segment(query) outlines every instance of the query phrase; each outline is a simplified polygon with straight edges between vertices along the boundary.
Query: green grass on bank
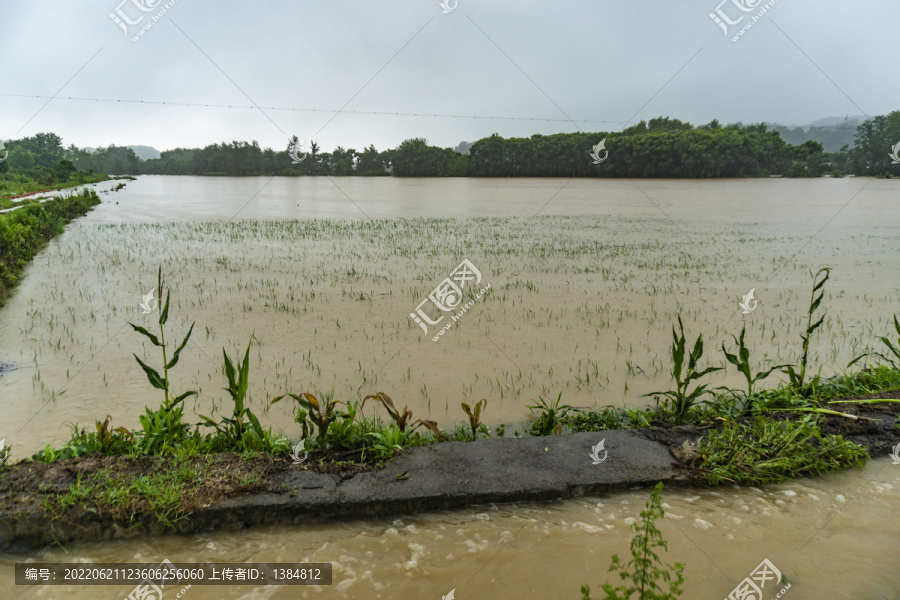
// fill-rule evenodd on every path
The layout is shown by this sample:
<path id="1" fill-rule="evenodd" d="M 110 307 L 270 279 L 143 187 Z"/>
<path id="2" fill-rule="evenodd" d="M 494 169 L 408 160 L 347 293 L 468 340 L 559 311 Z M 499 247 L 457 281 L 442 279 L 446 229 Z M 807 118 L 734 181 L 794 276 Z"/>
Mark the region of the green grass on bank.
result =
<path id="1" fill-rule="evenodd" d="M 50 199 L 42 204 L 33 204 L 8 213 L 0 214 L 0 306 L 3 306 L 12 289 L 17 285 L 18 279 L 28 262 L 47 244 L 49 240 L 63 232 L 65 225 L 74 219 L 85 214 L 94 206 L 100 203 L 98 195 L 90 189 L 80 194 Z"/>
<path id="2" fill-rule="evenodd" d="M 50 190 L 60 190 L 103 181 L 110 179 L 108 175 L 97 175 L 80 172 L 76 172 L 69 180 L 63 182 L 50 180 L 37 180 L 24 174 L 14 173 L 0 174 L 0 210 L 11 208 L 24 202 L 13 199 L 24 194 L 28 195 Z"/>

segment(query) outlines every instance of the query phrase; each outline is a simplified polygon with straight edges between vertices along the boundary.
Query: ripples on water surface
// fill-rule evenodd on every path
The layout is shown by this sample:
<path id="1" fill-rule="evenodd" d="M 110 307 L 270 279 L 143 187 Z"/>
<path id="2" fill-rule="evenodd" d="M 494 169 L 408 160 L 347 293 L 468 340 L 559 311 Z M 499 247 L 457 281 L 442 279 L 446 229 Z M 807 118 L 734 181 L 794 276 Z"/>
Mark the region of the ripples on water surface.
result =
<path id="1" fill-rule="evenodd" d="M 276 393 L 335 389 L 343 400 L 383 390 L 424 419 L 430 416 L 447 429 L 463 420 L 459 402 L 490 398 L 485 421 L 512 429 L 528 417 L 528 401 L 563 391 L 563 401 L 575 405 L 642 404 L 644 394 L 666 387 L 671 322 L 681 313 L 690 338 L 703 331 L 709 360 L 721 362 L 717 348 L 746 323 L 754 360 L 767 364 L 793 361 L 809 291 L 808 269 L 834 267 L 825 295 L 826 321 L 813 347 L 813 362 L 830 376 L 886 331 L 900 292 L 900 190 L 896 181 L 839 180 L 655 181 L 300 179 L 143 177 L 112 194 L 39 255 L 0 317 L 0 360 L 18 367 L 2 376 L 4 420 L 0 428 L 19 458 L 68 437 L 68 423 L 88 424 L 110 413 L 115 426 L 137 427 L 137 412 L 158 401 L 130 354 L 150 352 L 126 322 L 149 323 L 137 305 L 154 283 L 156 267 L 162 261 L 174 296 L 170 322 L 176 332 L 196 321 L 193 342 L 175 371 L 175 389 L 202 388 L 193 410 L 206 413 L 226 397 L 219 363 L 222 345 L 233 352 L 253 336 L 251 395 L 257 415 Z M 397 522 L 359 522 L 76 546 L 68 556 L 52 550 L 31 558 L 97 561 L 322 561 L 336 564 L 332 588 L 192 588 L 185 597 L 437 598 L 456 587 L 456 598 L 577 598 L 581 582 L 599 590 L 611 553 L 628 554 L 627 519 L 637 517 L 647 490 L 598 499 L 410 517 Z M 662 528 L 671 548 L 666 560 L 686 562 L 686 598 L 722 598 L 765 557 L 795 582 L 787 598 L 887 598 L 898 590 L 898 468 L 886 461 L 871 463 L 869 469 L 764 489 L 665 492 L 669 516 Z M 464 257 L 473 262 L 493 288 L 436 344 L 407 316 Z M 6 589 L 2 597 L 111 597 L 112 588 Z M 277 405 L 262 421 L 297 438 L 287 405 Z M 737 301 L 753 287 L 760 307 L 747 317 L 737 310 Z M 741 385 L 731 372 L 710 383 Z"/>

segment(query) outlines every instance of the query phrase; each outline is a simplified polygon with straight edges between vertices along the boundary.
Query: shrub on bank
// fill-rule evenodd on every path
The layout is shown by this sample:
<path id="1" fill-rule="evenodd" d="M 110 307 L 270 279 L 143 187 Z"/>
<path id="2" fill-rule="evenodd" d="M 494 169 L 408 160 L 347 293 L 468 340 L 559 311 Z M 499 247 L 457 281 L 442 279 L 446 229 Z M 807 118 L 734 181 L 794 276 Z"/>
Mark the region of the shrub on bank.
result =
<path id="1" fill-rule="evenodd" d="M 0 214 L 0 306 L 2 306 L 28 262 L 54 237 L 63 232 L 65 225 L 74 219 L 85 214 L 94 206 L 100 203 L 100 199 L 94 191 L 88 190 L 80 194 L 51 199 L 41 204 L 32 204 L 8 213 Z"/>

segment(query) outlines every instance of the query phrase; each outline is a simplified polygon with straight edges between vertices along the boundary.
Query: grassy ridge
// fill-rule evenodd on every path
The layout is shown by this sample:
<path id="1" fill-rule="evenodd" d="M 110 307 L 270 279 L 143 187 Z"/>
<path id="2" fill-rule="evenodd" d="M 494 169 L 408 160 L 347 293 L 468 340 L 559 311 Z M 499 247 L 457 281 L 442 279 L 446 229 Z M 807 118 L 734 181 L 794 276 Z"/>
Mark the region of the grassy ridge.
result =
<path id="1" fill-rule="evenodd" d="M 28 261 L 54 237 L 64 231 L 65 225 L 74 219 L 85 214 L 94 206 L 101 202 L 96 192 L 89 190 L 81 194 L 51 199 L 42 204 L 32 204 L 9 213 L 0 214 L 0 306 L 4 305 L 6 299 L 17 282 Z"/>

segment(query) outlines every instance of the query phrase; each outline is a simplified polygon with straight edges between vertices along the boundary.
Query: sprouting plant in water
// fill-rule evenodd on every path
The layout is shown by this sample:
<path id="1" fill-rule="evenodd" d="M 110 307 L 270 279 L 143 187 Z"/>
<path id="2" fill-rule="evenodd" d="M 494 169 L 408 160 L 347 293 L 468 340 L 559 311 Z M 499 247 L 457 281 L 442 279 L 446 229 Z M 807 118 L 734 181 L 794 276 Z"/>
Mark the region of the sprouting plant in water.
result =
<path id="1" fill-rule="evenodd" d="M 813 393 L 820 379 L 820 375 L 816 375 L 808 384 L 805 380 L 811 335 L 823 324 L 824 316 L 813 324 L 813 315 L 821 303 L 824 293 L 823 287 L 829 278 L 831 268 L 823 267 L 813 275 L 813 284 L 808 311 L 806 330 L 801 334 L 802 344 L 802 351 L 799 374 L 795 370 L 793 365 L 787 366 L 783 373 L 789 376 L 790 385 L 799 395 L 806 397 Z M 820 281 L 820 276 L 824 273 L 824 277 Z M 818 290 L 818 296 L 815 295 Z"/>
<path id="2" fill-rule="evenodd" d="M 144 371 L 152 386 L 165 392 L 162 405 L 156 412 L 145 407 L 146 414 L 138 417 L 144 429 L 142 449 L 145 454 L 157 454 L 168 448 L 173 450 L 178 440 L 185 435 L 190 426 L 182 422 L 183 412 L 183 400 L 188 397 L 197 395 L 196 391 L 185 392 L 173 398 L 170 390 L 169 372 L 178 362 L 180 354 L 191 336 L 194 323 L 169 360 L 167 353 L 168 346 L 165 339 L 164 325 L 167 323 L 170 303 L 170 290 L 166 290 L 166 302 L 159 312 L 158 322 L 160 333 L 159 337 L 151 333 L 145 328 L 129 323 L 134 330 L 148 338 L 154 345 L 161 348 L 163 363 L 163 375 L 145 363 L 135 354 L 135 358 Z M 163 281 L 160 265 L 158 273 L 158 297 L 162 298 L 164 279 Z"/>
<path id="3" fill-rule="evenodd" d="M 236 370 L 233 363 L 223 347 L 223 369 L 228 380 L 227 390 L 232 398 L 234 406 L 231 417 L 223 417 L 219 424 L 206 415 L 199 415 L 204 421 L 204 425 L 213 427 L 231 449 L 238 451 L 248 446 L 255 448 L 265 435 L 258 419 L 246 404 L 246 400 L 249 378 L 249 351 L 251 343 L 249 342 L 243 359 Z M 251 439 L 245 440 L 245 434 Z M 247 422 L 243 421 L 246 416 Z"/>
<path id="4" fill-rule="evenodd" d="M 667 551 L 667 543 L 655 525 L 656 520 L 663 517 L 665 513 L 661 506 L 662 483 L 658 483 L 653 491 L 644 511 L 640 513 L 641 523 L 632 523 L 631 527 L 636 533 L 631 542 L 632 559 L 627 564 L 623 564 L 617 555 L 613 555 L 608 572 L 618 571 L 620 578 L 630 583 L 615 587 L 606 582 L 601 587 L 605 595 L 601 600 L 630 600 L 635 593 L 637 600 L 670 600 L 682 596 L 681 586 L 684 582 L 683 573 L 684 565 L 676 562 L 674 565 L 662 563 L 655 549 L 660 547 Z M 582 600 L 592 600 L 589 586 L 585 584 L 581 586 Z M 668 584 L 669 590 L 665 592 L 660 584 Z"/>
<path id="5" fill-rule="evenodd" d="M 487 403 L 487 399 L 482 399 L 474 404 L 474 410 L 468 403 L 461 403 L 461 406 L 468 417 L 470 426 L 472 433 L 472 441 L 476 439 L 478 431 L 481 431 L 490 437 L 490 434 L 487 428 L 481 421 L 481 414 Z"/>
<path id="6" fill-rule="evenodd" d="M 788 367 L 789 365 L 785 364 L 775 366 L 767 370 L 758 372 L 754 376 L 752 373 L 749 358 L 750 352 L 745 343 L 745 327 L 742 327 L 739 339 L 732 335 L 732 336 L 738 346 L 738 354 L 732 354 L 726 351 L 724 341 L 722 345 L 722 350 L 728 362 L 737 367 L 738 371 L 744 375 L 748 385 L 743 411 L 745 414 L 749 413 L 753 405 L 753 384 L 766 378 L 777 369 Z"/>
<path id="7" fill-rule="evenodd" d="M 564 425 L 572 426 L 572 422 L 568 415 L 572 411 L 578 410 L 568 404 L 560 406 L 561 396 L 561 391 L 557 399 L 553 404 L 549 404 L 543 397 L 539 397 L 538 401 L 533 405 L 527 405 L 531 412 L 540 411 L 539 415 L 533 424 L 531 430 L 533 435 L 540 436 L 546 436 L 554 433 L 560 434 Z"/>
<path id="8" fill-rule="evenodd" d="M 686 342 L 682 321 L 678 315 L 679 335 L 672 326 L 673 342 L 671 349 L 671 354 L 673 361 L 672 375 L 676 383 L 676 389 L 663 392 L 657 392 L 649 395 L 658 398 L 662 395 L 668 399 L 673 415 L 675 424 L 680 425 L 698 399 L 707 392 L 706 388 L 708 384 L 699 385 L 688 394 L 688 389 L 691 383 L 712 372 L 723 369 L 719 367 L 710 367 L 701 371 L 697 371 L 697 364 L 702 356 L 704 347 L 702 334 L 699 335 L 691 352 L 687 355 L 688 361 L 685 370 Z"/>
<path id="9" fill-rule="evenodd" d="M 898 335 L 896 347 L 889 338 L 885 336 L 879 336 L 879 338 L 887 347 L 889 351 L 893 356 L 891 357 L 878 352 L 870 352 L 862 354 L 853 359 L 848 365 L 848 367 L 865 357 L 873 355 L 879 357 L 895 369 L 900 369 L 900 322 L 895 314 L 893 317 L 895 330 Z"/>

